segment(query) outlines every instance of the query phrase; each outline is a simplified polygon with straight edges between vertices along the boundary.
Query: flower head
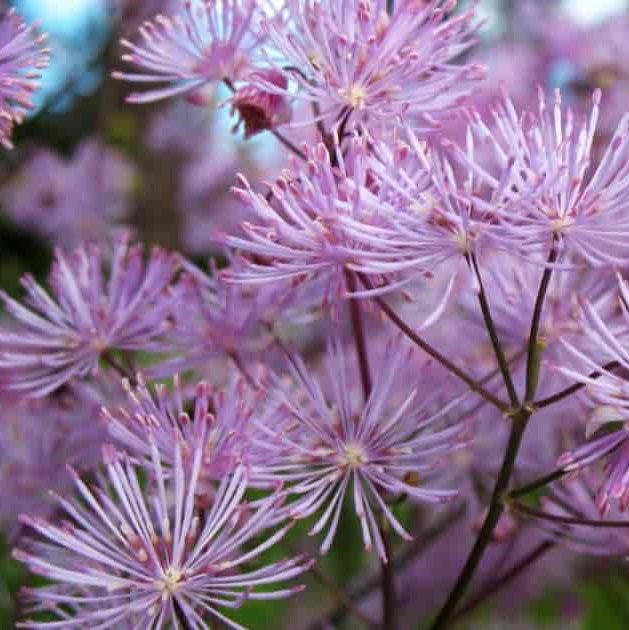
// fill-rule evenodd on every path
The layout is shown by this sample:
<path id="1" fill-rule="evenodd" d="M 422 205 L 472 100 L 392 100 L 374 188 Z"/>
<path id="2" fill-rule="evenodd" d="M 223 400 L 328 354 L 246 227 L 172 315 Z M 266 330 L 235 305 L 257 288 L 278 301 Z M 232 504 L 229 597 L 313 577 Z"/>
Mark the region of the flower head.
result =
<path id="1" fill-rule="evenodd" d="M 496 175 L 502 184 L 492 189 L 474 175 L 473 169 L 456 169 L 447 154 L 441 153 L 424 141 L 406 124 L 404 136 L 393 143 L 382 141 L 372 141 L 373 151 L 365 161 L 379 199 L 377 228 L 363 219 L 348 218 L 345 222 L 347 235 L 358 244 L 377 248 L 377 254 L 367 253 L 355 266 L 364 273 L 392 273 L 410 275 L 431 274 L 446 261 L 465 261 L 492 243 L 492 232 L 497 220 L 497 209 L 509 204 L 507 185 L 513 164 L 509 160 Z M 468 137 L 467 155 L 474 155 L 473 139 Z M 363 199 L 368 195 L 361 191 Z"/>
<path id="2" fill-rule="evenodd" d="M 620 322 L 608 317 L 606 322 L 590 302 L 583 301 L 584 333 L 591 343 L 592 351 L 585 352 L 571 343 L 564 341 L 564 345 L 572 361 L 571 366 L 565 365 L 559 368 L 563 374 L 585 385 L 593 410 L 586 428 L 586 437 L 594 435 L 593 439 L 562 456 L 560 463 L 568 469 L 581 470 L 601 459 L 606 461 L 605 474 L 597 494 L 597 503 L 602 513 L 608 513 L 613 503 L 617 502 L 620 509 L 626 511 L 629 507 L 629 402 L 629 381 L 626 376 L 626 371 L 629 367 L 629 356 L 627 330 L 629 322 L 629 288 L 619 275 L 620 302 L 624 321 Z M 602 426 L 610 430 L 595 436 Z"/>
<path id="3" fill-rule="evenodd" d="M 432 479 L 439 474 L 439 462 L 461 444 L 461 426 L 435 429 L 434 425 L 455 403 L 442 405 L 439 411 L 431 412 L 429 401 L 419 401 L 418 389 L 401 391 L 396 377 L 411 355 L 398 345 L 392 344 L 384 355 L 391 358 L 379 374 L 369 398 L 364 404 L 358 403 L 350 386 L 348 363 L 340 343 L 337 339 L 331 343 L 329 350 L 329 377 L 332 396 L 327 398 L 321 386 L 298 357 L 292 357 L 292 367 L 297 386 L 288 390 L 280 385 L 278 393 L 294 423 L 281 425 L 279 430 L 272 426 L 259 427 L 267 434 L 268 457 L 261 460 L 260 469 L 253 474 L 290 483 L 288 492 L 297 496 L 290 508 L 292 517 L 302 518 L 321 513 L 310 533 L 315 534 L 328 528 L 320 549 L 324 554 L 332 545 L 346 495 L 351 492 L 366 548 L 374 548 L 384 561 L 386 555 L 376 516 L 379 512 L 398 535 L 408 539 L 408 535 L 387 504 L 387 499 L 406 494 L 411 500 L 440 503 L 454 496 L 456 491 L 437 488 Z"/>
<path id="4" fill-rule="evenodd" d="M 82 143 L 77 149 L 71 160 L 66 160 L 54 153 L 43 149 L 35 153 L 6 188 L 3 197 L 7 213 L 17 224 L 50 238 L 56 244 L 65 247 L 75 247 L 83 240 L 102 239 L 110 235 L 114 221 L 122 218 L 127 212 L 133 185 L 133 168 L 121 155 L 91 138 Z"/>
<path id="5" fill-rule="evenodd" d="M 173 288 L 171 326 L 166 338 L 169 348 L 178 352 L 174 358 L 158 363 L 146 373 L 150 375 L 170 374 L 205 365 L 218 358 L 222 361 L 228 358 L 239 364 L 258 357 L 269 348 L 273 340 L 264 324 L 278 316 L 282 308 L 286 308 L 291 297 L 284 285 L 249 288 L 240 284 L 227 282 L 212 262 L 212 269 L 209 275 L 189 262 L 183 261 L 184 272 Z M 240 265 L 236 264 L 231 268 L 240 269 Z"/>
<path id="6" fill-rule="evenodd" d="M 148 351 L 159 349 L 158 340 L 167 329 L 171 302 L 169 288 L 176 266 L 175 256 L 155 248 L 145 266 L 142 260 L 142 246 L 130 246 L 128 235 L 123 234 L 116 239 L 111 261 L 98 246 L 87 244 L 80 246 L 69 255 L 57 250 L 49 280 L 53 292 L 52 296 L 29 275 L 23 277 L 22 284 L 28 293 L 24 305 L 4 293 L 0 294 L 6 309 L 13 319 L 13 325 L 0 328 L 0 378 L 5 386 L 32 396 L 44 396 L 75 377 L 84 377 L 97 371 L 100 357 L 111 349 L 140 350 Z"/>
<path id="7" fill-rule="evenodd" d="M 53 585 L 26 591 L 34 612 L 45 608 L 56 620 L 48 622 L 25 621 L 24 627 L 57 627 L 62 620 L 65 628 L 116 627 L 126 624 L 138 627 L 177 627 L 186 620 L 190 628 L 206 628 L 208 620 L 220 620 L 233 628 L 241 628 L 222 613 L 221 608 L 236 608 L 248 599 L 284 598 L 301 589 L 297 586 L 257 592 L 257 585 L 275 585 L 301 574 L 308 566 L 302 558 L 287 559 L 264 566 L 248 568 L 259 555 L 282 538 L 290 526 L 281 527 L 247 550 L 241 548 L 278 522 L 277 512 L 283 498 L 276 493 L 254 505 L 242 502 L 247 483 L 247 472 L 241 466 L 219 484 L 212 507 L 201 514 L 194 505 L 203 450 L 196 448 L 189 474 L 184 471 L 180 446 L 175 447 L 174 474 L 166 478 L 155 443 L 151 442 L 152 463 L 148 470 L 151 490 L 141 489 L 138 469 L 111 447 L 104 448 L 104 462 L 109 477 L 92 490 L 72 471 L 80 500 L 57 499 L 67 519 L 61 526 L 27 516 L 22 518 L 39 536 L 14 552 L 14 558 L 28 565 L 31 571 L 54 581 Z"/>
<path id="8" fill-rule="evenodd" d="M 520 197 L 517 204 L 505 208 L 500 226 L 504 240 L 524 253 L 546 251 L 554 241 L 559 249 L 578 257 L 590 266 L 616 265 L 625 264 L 629 259 L 629 220 L 625 211 L 629 198 L 629 112 L 622 118 L 611 141 L 597 166 L 593 166 L 591 152 L 599 115 L 600 89 L 594 92 L 590 117 L 579 123 L 570 110 L 564 113 L 558 89 L 552 111 L 548 109 L 544 94 L 540 89 L 538 114 L 519 115 L 509 99 L 505 98 L 494 112 L 495 131 L 491 131 L 478 117 L 472 127 L 475 133 L 488 143 L 496 161 L 503 164 L 510 160 L 515 162 L 508 190 L 517 191 Z M 497 183 L 477 165 L 476 172 L 488 182 Z"/>
<path id="9" fill-rule="evenodd" d="M 296 98 L 312 103 L 320 110 L 319 119 L 338 122 L 347 117 L 363 122 L 373 120 L 383 123 L 402 113 L 418 116 L 431 114 L 457 105 L 471 89 L 472 81 L 482 76 L 479 67 L 453 64 L 452 60 L 474 44 L 475 25 L 473 8 L 454 16 L 447 15 L 456 2 L 437 0 L 430 1 L 404 0 L 396 3 L 396 10 L 390 17 L 387 13 L 384 0 L 289 0 L 287 25 L 264 21 L 262 26 L 279 52 L 282 67 L 287 69 L 297 86 Z"/>
<path id="10" fill-rule="evenodd" d="M 45 35 L 36 35 L 32 26 L 28 26 L 17 14 L 13 8 L 0 19 L 0 144 L 7 148 L 12 148 L 10 137 L 14 123 L 21 123 L 26 112 L 32 108 L 31 96 L 39 86 L 40 70 L 48 66 L 49 52 L 44 46 Z"/>
<path id="11" fill-rule="evenodd" d="M 176 377 L 174 391 L 169 391 L 164 385 L 156 385 L 153 394 L 140 375 L 137 387 L 131 387 L 127 382 L 128 400 L 125 405 L 118 407 L 111 406 L 103 408 L 103 415 L 111 437 L 135 458 L 148 465 L 152 456 L 152 444 L 155 444 L 167 472 L 174 468 L 176 448 L 181 450 L 182 464 L 187 471 L 192 465 L 196 449 L 202 450 L 198 488 L 198 502 L 213 496 L 213 483 L 232 473 L 239 465 L 256 463 L 256 440 L 260 437 L 252 420 L 254 413 L 262 419 L 263 394 L 252 390 L 240 379 L 235 379 L 223 390 L 216 390 L 203 381 L 196 386 L 192 416 L 184 409 L 188 406 L 180 381 Z M 151 434 L 151 443 L 147 442 L 147 433 Z"/>
<path id="12" fill-rule="evenodd" d="M 238 113 L 239 119 L 236 129 L 240 124 L 244 124 L 244 135 L 246 139 L 263 131 L 274 128 L 290 121 L 292 113 L 291 107 L 285 96 L 269 92 L 255 85 L 256 79 L 262 79 L 282 89 L 287 89 L 287 81 L 284 75 L 276 70 L 270 69 L 252 73 L 249 77 L 250 83 L 238 89 L 231 100 L 232 113 Z"/>
<path id="13" fill-rule="evenodd" d="M 90 387 L 74 387 L 55 396 L 36 400 L 14 399 L 6 396 L 2 396 L 0 422 L 0 448 L 3 454 L 0 463 L 0 525 L 4 533 L 14 536 L 19 531 L 18 515 L 23 512 L 46 517 L 52 514 L 55 505 L 46 494 L 52 488 L 59 493 L 71 490 L 72 484 L 64 470 L 68 462 L 81 471 L 93 471 L 98 465 L 101 445 L 106 437 L 102 424 L 98 420 L 99 407 L 102 403 L 100 395 Z"/>
<path id="14" fill-rule="evenodd" d="M 251 68 L 254 55 L 264 39 L 257 26 L 262 13 L 261 3 L 257 0 L 183 0 L 181 12 L 171 17 L 160 15 L 140 26 L 141 43 L 135 44 L 125 39 L 121 42 L 129 52 L 123 56 L 123 60 L 137 67 L 140 73 L 114 72 L 116 78 L 136 83 L 161 84 L 166 86 L 139 93 L 132 93 L 127 100 L 134 103 L 145 103 L 196 91 L 208 83 L 216 83 L 226 80 L 231 83 L 241 79 Z"/>
<path id="15" fill-rule="evenodd" d="M 219 240 L 249 256 L 239 268 L 229 270 L 226 274 L 230 280 L 252 284 L 290 279 L 296 281 L 318 278 L 324 288 L 325 298 L 342 296 L 347 292 L 346 273 L 358 270 L 368 270 L 379 281 L 396 279 L 386 265 L 379 267 L 360 263 L 364 261 L 390 260 L 395 253 L 388 243 L 384 229 L 391 213 L 382 206 L 388 202 L 379 192 L 371 172 L 366 167 L 365 160 L 368 149 L 368 138 L 353 137 L 344 154 L 337 142 L 332 157 L 323 144 L 305 148 L 307 163 L 296 162 L 279 177 L 266 197 L 253 189 L 245 177 L 240 177 L 239 186 L 234 191 L 255 217 L 241 225 L 244 235 L 219 235 Z M 394 281 L 388 288 L 396 286 Z"/>

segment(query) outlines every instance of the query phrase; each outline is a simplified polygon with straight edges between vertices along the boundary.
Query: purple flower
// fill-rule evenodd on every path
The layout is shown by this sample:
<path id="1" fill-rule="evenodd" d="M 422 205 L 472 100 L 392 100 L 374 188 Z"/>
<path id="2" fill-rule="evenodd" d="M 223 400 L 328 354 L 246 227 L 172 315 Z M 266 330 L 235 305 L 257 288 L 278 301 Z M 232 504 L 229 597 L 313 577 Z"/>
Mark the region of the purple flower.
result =
<path id="1" fill-rule="evenodd" d="M 256 219 L 242 223 L 243 235 L 219 235 L 218 240 L 248 255 L 242 266 L 226 271 L 226 277 L 233 281 L 253 284 L 286 280 L 300 281 L 316 278 L 325 286 L 325 297 L 332 300 L 347 293 L 346 276 L 347 271 L 365 270 L 373 274 L 376 281 L 387 285 L 385 291 L 397 287 L 396 279 L 387 266 L 367 265 L 360 261 L 389 261 L 396 253 L 388 243 L 384 229 L 393 210 L 382 207 L 389 202 L 378 193 L 377 183 L 365 163 L 368 141 L 364 138 L 354 137 L 344 153 L 336 143 L 333 159 L 323 143 L 311 148 L 304 146 L 308 158 L 306 163 L 296 162 L 279 177 L 267 197 L 255 191 L 244 177 L 240 177 L 240 186 L 234 190 Z M 361 226 L 359 241 L 357 224 Z"/>
<path id="2" fill-rule="evenodd" d="M 627 439 L 629 422 L 629 382 L 626 377 L 626 371 L 629 367 L 629 352 L 627 348 L 627 326 L 629 322 L 629 288 L 619 274 L 620 301 L 624 321 L 618 322 L 608 317 L 604 320 L 591 303 L 587 301 L 582 302 L 584 318 L 583 326 L 585 336 L 591 341 L 593 352 L 585 352 L 567 341 L 562 342 L 573 361 L 571 365 L 560 366 L 559 371 L 572 379 L 585 384 L 588 396 L 595 407 L 586 428 L 586 438 L 592 435 L 603 426 L 611 430 L 565 454 L 559 462 L 569 469 L 580 470 L 602 458 L 606 461 L 604 478 L 597 495 L 597 503 L 602 513 L 607 513 L 612 503 L 617 501 L 621 510 L 629 509 L 629 443 Z M 601 367 L 603 363 L 608 367 Z"/>
<path id="3" fill-rule="evenodd" d="M 569 478 L 555 484 L 541 500 L 541 505 L 545 514 L 551 515 L 550 519 L 539 517 L 534 519 L 535 524 L 560 542 L 577 552 L 597 556 L 626 556 L 629 545 L 629 537 L 626 527 L 595 527 L 587 522 L 601 522 L 601 516 L 595 488 L 601 485 L 603 475 L 597 470 L 589 469 L 581 474 L 577 479 Z M 626 515 L 615 506 L 606 512 L 604 520 L 620 522 L 626 522 Z M 571 519 L 572 523 L 566 523 L 552 520 L 552 516 Z"/>
<path id="4" fill-rule="evenodd" d="M 453 16 L 446 15 L 454 3 L 435 0 L 426 3 L 418 0 L 400 0 L 392 16 L 387 15 L 384 0 L 289 0 L 287 25 L 263 21 L 263 27 L 280 54 L 278 63 L 289 72 L 298 89 L 295 96 L 315 106 L 317 110 L 316 119 L 334 122 L 351 119 L 355 121 L 390 124 L 392 118 L 403 113 L 417 117 L 425 117 L 460 104 L 463 97 L 470 92 L 474 81 L 483 76 L 479 66 L 453 64 L 453 59 L 467 50 L 475 42 L 474 8 Z M 290 95 L 295 91 L 276 89 L 277 93 Z M 261 86 L 273 89 L 266 81 Z"/>
<path id="5" fill-rule="evenodd" d="M 3 199 L 7 213 L 17 224 L 50 238 L 54 243 L 66 247 L 75 247 L 83 240 L 103 239 L 110 235 L 114 222 L 127 214 L 133 183 L 134 172 L 130 163 L 114 150 L 103 145 L 93 138 L 82 143 L 69 161 L 47 150 L 39 150 L 24 166 L 4 191 Z"/>
<path id="6" fill-rule="evenodd" d="M 421 139 L 409 126 L 405 125 L 404 141 L 390 142 L 373 142 L 373 152 L 364 162 L 378 186 L 378 226 L 360 217 L 350 217 L 344 221 L 347 235 L 361 246 L 377 249 L 377 253 L 368 253 L 357 262 L 356 267 L 365 273 L 431 274 L 446 261 L 453 260 L 460 263 L 493 244 L 491 236 L 497 220 L 497 209 L 511 205 L 509 185 L 513 163 L 508 160 L 496 174 L 499 184 L 490 188 L 469 169 L 455 169 L 447 155 L 440 153 Z M 468 137 L 467 155 L 472 157 L 474 153 L 474 141 Z M 363 200 L 367 195 L 361 191 Z"/>
<path id="7" fill-rule="evenodd" d="M 331 397 L 327 397 L 319 384 L 299 357 L 293 357 L 291 363 L 296 387 L 287 387 L 279 382 L 277 394 L 294 422 L 283 423 L 279 430 L 272 426 L 260 426 L 261 431 L 267 434 L 268 455 L 253 474 L 257 477 L 280 480 L 291 484 L 288 492 L 298 496 L 289 506 L 293 518 L 305 518 L 317 513 L 321 514 L 309 533 L 313 535 L 327 529 L 321 548 L 322 553 L 327 552 L 334 540 L 346 494 L 352 496 L 356 514 L 360 522 L 365 548 L 376 550 L 381 559 L 387 561 L 376 514 L 381 515 L 396 533 L 406 539 L 410 538 L 386 501 L 404 494 L 413 500 L 441 503 L 456 495 L 456 491 L 437 488 L 433 478 L 440 475 L 440 465 L 454 449 L 463 445 L 461 427 L 434 428 L 435 424 L 460 398 L 432 412 L 429 405 L 435 401 L 420 400 L 417 389 L 401 391 L 398 380 L 403 365 L 407 365 L 412 355 L 399 344 L 391 344 L 384 355 L 390 359 L 379 373 L 368 401 L 364 404 L 356 402 L 345 355 L 340 342 L 334 339 L 328 350 Z"/>
<path id="8" fill-rule="evenodd" d="M 199 383 L 196 388 L 196 395 L 190 403 L 194 410 L 191 417 L 184 409 L 189 405 L 179 380 L 175 379 L 174 391 L 168 391 L 164 385 L 156 385 L 154 394 L 139 376 L 139 386 L 132 388 L 127 383 L 128 403 L 118 408 L 111 406 L 103 408 L 103 415 L 110 435 L 126 451 L 146 465 L 150 464 L 153 442 L 157 448 L 161 459 L 168 472 L 174 468 L 176 448 L 181 450 L 182 464 L 187 471 L 191 467 L 196 450 L 201 449 L 202 453 L 197 490 L 197 503 L 212 497 L 214 493 L 213 483 L 232 473 L 239 465 L 256 462 L 256 439 L 260 439 L 259 430 L 256 435 L 252 417 L 254 413 L 260 418 L 264 396 L 261 391 L 253 391 L 240 379 L 234 379 L 223 391 L 216 391 L 206 383 Z M 147 431 L 151 434 L 152 443 L 146 441 Z M 263 417 L 265 421 L 271 416 L 266 412 Z"/>
<path id="9" fill-rule="evenodd" d="M 71 490 L 72 485 L 64 471 L 68 462 L 81 471 L 92 471 L 98 465 L 101 445 L 107 435 L 98 418 L 99 408 L 102 403 L 101 395 L 90 387 L 76 387 L 65 391 L 56 396 L 37 400 L 15 400 L 3 395 L 1 402 L 0 427 L 0 449 L 3 454 L 0 463 L 0 524 L 3 531 L 13 538 L 19 533 L 18 514 L 25 512 L 45 517 L 52 515 L 55 505 L 46 494 L 52 488 L 59 493 Z"/>
<path id="10" fill-rule="evenodd" d="M 58 249 L 49 280 L 54 295 L 51 295 L 29 275 L 22 277 L 22 284 L 28 293 L 24 305 L 4 293 L 0 294 L 14 325 L 0 329 L 0 373 L 3 384 L 11 389 L 33 396 L 44 396 L 75 377 L 83 377 L 97 372 L 100 357 L 114 349 L 151 351 L 161 348 L 157 340 L 167 331 L 171 302 L 169 287 L 176 267 L 175 256 L 155 248 L 145 266 L 141 245 L 130 246 L 128 235 L 124 234 L 116 239 L 111 260 L 96 245 L 84 244 L 68 256 Z"/>
<path id="11" fill-rule="evenodd" d="M 282 538 L 290 526 L 276 527 L 282 496 L 276 493 L 254 505 L 242 501 L 248 483 L 246 471 L 241 467 L 221 482 L 211 508 L 202 513 L 196 508 L 195 499 L 203 455 L 201 448 L 195 450 L 189 475 L 184 471 L 181 446 L 176 444 L 173 476 L 165 476 L 155 442 L 148 435 L 153 464 L 147 469 L 151 483 L 150 490 L 141 487 L 138 469 L 111 447 L 104 449 L 104 460 L 108 476 L 91 489 L 72 471 L 79 497 L 74 500 L 57 498 L 68 520 L 59 526 L 27 515 L 21 518 L 40 536 L 14 551 L 14 557 L 56 584 L 26 591 L 33 613 L 45 609 L 56 621 L 25 621 L 24 627 L 57 627 L 61 622 L 65 628 L 106 627 L 179 627 L 185 620 L 190 628 L 206 628 L 209 620 L 219 620 L 231 628 L 242 628 L 221 612 L 223 608 L 237 608 L 248 599 L 268 600 L 286 597 L 302 589 L 298 586 L 258 591 L 257 587 L 281 583 L 302 573 L 309 565 L 301 556 L 257 567 L 250 564 Z M 276 528 L 263 542 L 252 542 L 269 527 Z M 253 543 L 246 551 L 241 548 Z"/>
<path id="12" fill-rule="evenodd" d="M 130 51 L 123 56 L 123 60 L 137 67 L 139 73 L 116 72 L 113 77 L 130 82 L 148 84 L 165 84 L 165 86 L 130 95 L 127 100 L 133 103 L 145 103 L 199 90 L 206 84 L 227 81 L 232 83 L 241 79 L 251 69 L 253 57 L 265 38 L 259 31 L 257 24 L 262 14 L 260 3 L 256 0 L 182 0 L 181 12 L 171 17 L 160 15 L 140 26 L 141 44 L 135 44 L 123 39 L 121 44 Z"/>
<path id="13" fill-rule="evenodd" d="M 492 149 L 494 159 L 501 164 L 515 160 L 509 189 L 518 191 L 520 198 L 517 206 L 510 206 L 502 212 L 503 220 L 497 229 L 501 231 L 503 241 L 525 253 L 546 251 L 554 240 L 562 251 L 566 251 L 592 266 L 626 264 L 629 259 L 629 219 L 625 210 L 629 199 L 629 112 L 623 116 L 612 139 L 598 165 L 594 166 L 591 153 L 599 115 L 600 90 L 595 91 L 589 119 L 579 122 L 569 109 L 564 115 L 559 90 L 555 94 L 555 103 L 551 112 L 547 107 L 544 95 L 540 88 L 538 116 L 528 113 L 520 115 L 507 97 L 494 112 L 495 128 L 492 132 L 478 116 L 471 129 Z M 499 184 L 480 165 L 471 166 L 478 176 L 494 186 Z"/>
<path id="14" fill-rule="evenodd" d="M 32 93 L 39 88 L 40 70 L 48 66 L 49 52 L 44 46 L 45 35 L 36 35 L 32 26 L 27 26 L 14 9 L 10 9 L 0 20 L 0 143 L 6 148 L 12 148 L 10 137 L 14 124 L 21 123 L 25 115 L 32 107 Z"/>
<path id="15" fill-rule="evenodd" d="M 211 272 L 207 274 L 189 262 L 183 261 L 184 272 L 173 288 L 171 327 L 166 337 L 166 345 L 177 353 L 175 357 L 158 363 L 146 372 L 150 375 L 165 375 L 209 365 L 217 358 L 222 365 L 228 357 L 237 365 L 250 364 L 252 359 L 257 359 L 273 345 L 273 338 L 264 324 L 271 321 L 281 313 L 282 309 L 290 305 L 288 301 L 291 297 L 285 284 L 252 288 L 228 282 L 216 268 L 213 262 Z M 239 270 L 240 265 L 236 264 L 231 268 Z"/>

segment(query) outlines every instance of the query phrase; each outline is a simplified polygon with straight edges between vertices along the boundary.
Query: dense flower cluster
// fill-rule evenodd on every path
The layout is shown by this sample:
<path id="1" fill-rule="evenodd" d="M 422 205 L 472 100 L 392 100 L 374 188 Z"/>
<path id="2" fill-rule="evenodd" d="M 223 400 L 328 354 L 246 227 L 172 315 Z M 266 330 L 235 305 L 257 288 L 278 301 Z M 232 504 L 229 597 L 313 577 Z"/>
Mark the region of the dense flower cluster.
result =
<path id="1" fill-rule="evenodd" d="M 13 557 L 37 577 L 21 593 L 22 628 L 243 628 L 248 600 L 286 599 L 301 592 L 310 571 L 331 591 L 339 609 L 313 612 L 312 627 L 336 627 L 347 613 L 368 627 L 409 628 L 436 612 L 431 630 L 442 630 L 499 590 L 519 603 L 548 579 L 574 578 L 573 554 L 626 557 L 629 551 L 629 185 L 629 68 L 607 50 L 575 53 L 573 30 L 560 39 L 550 16 L 545 28 L 533 1 L 518 15 L 544 54 L 536 54 L 530 41 L 501 43 L 473 52 L 480 26 L 476 1 L 460 7 L 455 0 L 150 0 L 138 2 L 109 1 L 117 36 L 108 49 L 125 66 L 104 79 L 135 105 L 171 99 L 106 121 L 110 93 L 104 91 L 98 125 L 104 136 L 65 143 L 66 156 L 31 147 L 2 173 L 1 205 L 13 223 L 55 245 L 48 280 L 27 272 L 21 279 L 24 296 L 0 289 L 0 532 L 13 544 Z M 23 117 L 48 54 L 35 31 L 10 10 L 0 21 L 0 143 L 9 147 L 11 127 Z M 327 576 L 326 553 L 371 575 L 347 591 Z M 144 248 L 141 238 L 164 220 L 162 247 Z M 610 28 L 610 48 L 621 49 L 628 19 Z M 559 60 L 573 63 L 568 79 L 552 82 Z M 458 606 L 476 575 L 483 577 L 466 606 Z M 137 223 L 138 235 L 120 225 L 122 219 Z M 127 83 L 148 89 L 127 93 Z"/>
<path id="2" fill-rule="evenodd" d="M 44 47 L 45 36 L 37 34 L 33 28 L 25 23 L 13 8 L 0 21 L 0 143 L 6 148 L 13 147 L 10 138 L 14 124 L 21 123 L 25 115 L 32 107 L 32 94 L 39 86 L 40 71 L 47 66 L 49 55 L 48 49 Z"/>

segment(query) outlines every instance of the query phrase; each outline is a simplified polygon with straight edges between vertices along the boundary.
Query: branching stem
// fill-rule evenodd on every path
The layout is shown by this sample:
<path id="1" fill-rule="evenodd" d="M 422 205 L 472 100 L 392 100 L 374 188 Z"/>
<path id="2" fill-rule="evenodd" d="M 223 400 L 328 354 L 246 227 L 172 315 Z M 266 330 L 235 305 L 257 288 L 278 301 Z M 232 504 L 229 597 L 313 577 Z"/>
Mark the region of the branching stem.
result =
<path id="1" fill-rule="evenodd" d="M 480 271 L 475 255 L 471 254 L 469 261 L 478 283 L 478 297 L 485 325 L 489 335 L 493 350 L 499 365 L 512 407 L 515 408 L 519 406 L 519 400 L 502 346 L 500 343 L 490 309 Z"/>
<path id="2" fill-rule="evenodd" d="M 505 413 L 508 409 L 508 405 L 503 402 L 492 393 L 483 387 L 480 383 L 470 376 L 463 370 L 457 366 L 414 331 L 387 303 L 382 297 L 378 296 L 373 299 L 392 323 L 398 327 L 408 338 L 430 356 L 437 361 L 466 384 L 471 390 L 477 393 L 490 403 Z M 374 288 L 367 276 L 359 274 L 361 281 L 366 288 L 370 289 Z"/>

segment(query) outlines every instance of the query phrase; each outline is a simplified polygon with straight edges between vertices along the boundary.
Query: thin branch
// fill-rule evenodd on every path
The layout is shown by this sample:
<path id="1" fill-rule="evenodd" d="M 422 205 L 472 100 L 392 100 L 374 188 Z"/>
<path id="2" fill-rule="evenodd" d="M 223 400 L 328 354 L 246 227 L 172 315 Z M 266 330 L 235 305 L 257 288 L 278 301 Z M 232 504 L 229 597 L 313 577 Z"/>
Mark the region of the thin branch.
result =
<path id="1" fill-rule="evenodd" d="M 432 630 L 442 630 L 448 627 L 457 606 L 472 579 L 490 541 L 496 525 L 504 510 L 503 498 L 515 465 L 516 459 L 530 414 L 526 409 L 520 409 L 513 418 L 513 422 L 508 444 L 490 502 L 487 514 L 473 547 L 459 576 L 451 592 L 441 610 L 430 628 Z"/>
<path id="2" fill-rule="evenodd" d="M 404 570 L 409 564 L 417 559 L 431 544 L 442 536 L 448 529 L 452 525 L 460 519 L 466 510 L 460 505 L 456 510 L 447 514 L 436 522 L 411 543 L 392 556 L 391 565 L 397 573 Z M 349 591 L 349 597 L 354 601 L 358 601 L 370 594 L 379 587 L 381 578 L 379 572 L 371 575 Z M 331 626 L 336 627 L 340 625 L 348 611 L 347 606 L 338 606 L 320 620 L 309 626 L 308 630 L 320 630 Z"/>
<path id="3" fill-rule="evenodd" d="M 490 403 L 499 409 L 504 412 L 508 411 L 509 406 L 494 395 L 494 394 L 487 390 L 477 381 L 460 368 L 453 363 L 416 333 L 410 327 L 387 303 L 382 297 L 378 296 L 373 299 L 389 319 L 394 324 L 412 341 L 425 352 L 437 361 L 466 384 L 471 390 L 477 393 Z M 363 274 L 359 274 L 362 283 L 368 289 L 374 288 L 369 279 Z"/>
<path id="4" fill-rule="evenodd" d="M 377 624 L 370 619 L 354 602 L 351 596 L 338 586 L 331 580 L 314 564 L 309 570 L 319 583 L 326 588 L 337 601 L 343 609 L 348 611 L 358 620 L 366 626 L 370 628 L 378 628 Z"/>
<path id="5" fill-rule="evenodd" d="M 362 319 L 361 306 L 358 300 L 350 298 L 349 303 L 350 315 L 358 360 L 359 369 L 365 402 L 369 399 L 372 389 L 372 382 L 369 365 L 366 343 L 365 331 Z M 349 293 L 355 292 L 356 286 L 355 278 L 351 272 L 346 272 L 346 278 L 347 286 Z"/>
<path id="6" fill-rule="evenodd" d="M 534 407 L 540 409 L 551 405 L 564 399 L 577 392 L 586 386 L 586 383 L 576 383 L 552 395 L 538 401 L 534 402 Z M 621 364 L 617 361 L 610 361 L 601 367 L 605 371 L 610 371 L 619 368 Z M 604 372 L 599 370 L 591 372 L 588 376 L 589 379 L 596 379 L 603 375 Z"/>
<path id="7" fill-rule="evenodd" d="M 528 347 L 528 351 L 526 375 L 525 402 L 532 403 L 537 386 L 537 375 L 539 371 L 539 356 L 538 339 L 542 316 L 543 306 L 552 274 L 552 266 L 546 266 L 543 273 L 532 316 Z M 548 265 L 552 265 L 557 259 L 558 253 L 554 241 L 548 259 Z"/>
<path id="8" fill-rule="evenodd" d="M 566 468 L 562 467 L 544 476 L 534 480 L 518 488 L 511 490 L 508 495 L 509 498 L 516 498 L 525 495 L 538 489 L 542 488 L 566 475 L 569 472 Z"/>
<path id="9" fill-rule="evenodd" d="M 111 352 L 108 350 L 102 353 L 101 358 L 111 367 L 123 378 L 128 380 L 131 385 L 134 386 L 137 384 L 137 379 L 135 375 L 115 358 Z"/>
<path id="10" fill-rule="evenodd" d="M 472 611 L 479 605 L 494 595 L 510 582 L 517 577 L 548 552 L 555 547 L 555 541 L 547 540 L 541 543 L 534 548 L 503 574 L 488 584 L 484 589 L 471 599 L 454 615 L 453 620 L 458 619 L 468 614 Z"/>
<path id="11" fill-rule="evenodd" d="M 625 528 L 629 527 L 629 520 L 603 520 L 564 516 L 550 513 L 535 509 L 515 500 L 508 500 L 508 506 L 517 512 L 530 517 L 564 525 L 581 526 L 609 529 L 621 528 Z"/>
<path id="12" fill-rule="evenodd" d="M 354 337 L 365 403 L 367 403 L 372 393 L 372 384 L 363 318 L 362 317 L 361 304 L 355 299 L 349 299 L 350 314 Z M 381 584 L 383 604 L 383 627 L 387 630 L 395 630 L 397 623 L 397 609 L 394 573 L 387 559 L 381 562 Z M 392 545 L 390 539 L 390 534 L 385 527 L 380 526 L 379 529 L 387 558 L 391 556 Z M 352 272 L 346 271 L 346 277 L 347 289 L 350 294 L 356 291 L 356 280 Z"/>
<path id="13" fill-rule="evenodd" d="M 539 368 L 537 352 L 539 330 L 544 303 L 553 267 L 546 267 L 542 276 L 535 303 L 528 343 L 526 392 L 524 402 L 512 417 L 512 425 L 508 443 L 499 474 L 493 490 L 487 514 L 477 538 L 465 564 L 451 592 L 432 625 L 430 630 L 442 630 L 447 627 L 459 603 L 472 579 L 490 541 L 494 530 L 505 508 L 504 499 L 515 465 L 520 446 L 530 417 L 533 411 L 530 401 L 534 395 L 536 386 L 536 372 Z M 551 265 L 557 260 L 557 253 L 553 243 L 547 263 Z"/>
<path id="14" fill-rule="evenodd" d="M 511 404 L 515 409 L 519 404 L 519 400 L 511 375 L 507 361 L 494 324 L 481 275 L 475 255 L 471 255 L 470 260 L 471 266 L 478 282 L 479 288 L 478 298 L 485 325 L 489 335 L 493 349 L 501 371 Z"/>
<path id="15" fill-rule="evenodd" d="M 307 161 L 307 155 L 292 142 L 288 139 L 276 129 L 271 129 L 269 130 L 272 134 L 281 144 L 292 152 L 297 156 L 303 161 Z"/>

